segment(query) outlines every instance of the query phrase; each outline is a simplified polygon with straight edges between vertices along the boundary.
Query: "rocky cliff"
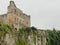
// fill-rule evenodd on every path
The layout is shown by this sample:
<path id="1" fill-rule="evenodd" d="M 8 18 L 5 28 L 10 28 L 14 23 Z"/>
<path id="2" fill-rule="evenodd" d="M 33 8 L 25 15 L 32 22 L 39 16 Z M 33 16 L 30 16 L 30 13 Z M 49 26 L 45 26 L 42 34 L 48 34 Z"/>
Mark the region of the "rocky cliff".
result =
<path id="1" fill-rule="evenodd" d="M 38 30 L 30 27 L 18 29 L 20 30 L 18 32 L 17 30 L 12 27 L 14 26 L 11 26 L 11 27 L 2 23 L 0 23 L 0 45 L 46 45 L 46 31 L 42 30 Z"/>

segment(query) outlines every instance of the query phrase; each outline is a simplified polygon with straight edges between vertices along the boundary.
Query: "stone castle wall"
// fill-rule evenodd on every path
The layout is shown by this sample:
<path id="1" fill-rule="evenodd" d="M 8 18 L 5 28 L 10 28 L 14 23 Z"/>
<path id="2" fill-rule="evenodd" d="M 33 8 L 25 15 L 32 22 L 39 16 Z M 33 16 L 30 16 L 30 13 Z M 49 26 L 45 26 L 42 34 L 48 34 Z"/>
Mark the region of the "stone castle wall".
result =
<path id="1" fill-rule="evenodd" d="M 24 27 L 30 27 L 31 23 L 30 25 L 30 16 L 29 16 L 21 11 L 22 10 L 18 9 L 13 1 L 10 1 L 10 5 L 8 6 L 8 10 L 7 14 L 0 15 L 0 21 L 2 21 L 9 25 L 13 25 L 15 29 L 16 28 L 19 29 L 19 28 Z M 20 37 L 23 41 L 25 39 L 26 42 L 27 40 L 27 44 L 30 45 L 46 45 L 46 31 L 42 30 L 37 30 L 36 32 L 37 34 L 36 35 L 32 32 L 31 31 L 29 35 L 26 34 L 28 33 L 24 34 L 26 33 L 22 34 L 22 36 Z M 5 39 L 2 38 L 2 40 L 6 41 L 6 44 L 9 45 L 16 45 L 15 42 L 15 37 L 17 40 L 17 35 L 14 33 L 13 35 L 9 33 L 7 33 Z M 1 44 L 4 45 L 4 43 Z M 26 38 L 27 36 L 27 39 L 24 38 Z M 18 30 L 17 32 L 19 32 Z M 2 42 L 1 40 L 0 42 Z M 25 36 L 26 37 L 24 37 L 24 36 Z M 22 37 L 23 38 L 21 38 L 21 37 Z"/>
<path id="2" fill-rule="evenodd" d="M 19 9 L 18 9 L 13 1 L 10 1 L 10 5 L 8 6 L 8 10 L 7 14 L 0 15 L 0 21 L 4 21 L 6 23 L 10 25 L 12 25 L 16 28 L 26 27 L 30 27 L 31 23 L 30 25 L 30 16 L 24 13 Z"/>

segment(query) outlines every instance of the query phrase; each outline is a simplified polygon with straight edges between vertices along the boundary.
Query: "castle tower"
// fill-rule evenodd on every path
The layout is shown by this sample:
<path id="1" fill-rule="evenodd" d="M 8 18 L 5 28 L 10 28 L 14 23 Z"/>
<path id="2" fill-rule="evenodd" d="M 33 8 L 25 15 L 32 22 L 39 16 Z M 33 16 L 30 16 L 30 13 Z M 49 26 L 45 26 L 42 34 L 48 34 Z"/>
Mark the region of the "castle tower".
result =
<path id="1" fill-rule="evenodd" d="M 9 25 L 12 25 L 12 23 L 15 28 L 18 27 L 16 28 L 26 27 L 30 27 L 30 16 L 29 16 L 26 14 L 22 12 L 23 11 L 16 7 L 16 6 L 14 2 L 15 1 L 10 1 L 10 5 L 8 6 L 8 10 L 7 21 Z"/>
<path id="2" fill-rule="evenodd" d="M 16 5 L 15 5 L 14 1 L 10 1 L 10 3 L 8 7 L 8 13 L 14 13 L 16 9 Z"/>
<path id="3" fill-rule="evenodd" d="M 9 3 L 7 14 L 1 16 L 1 17 L 4 21 L 5 22 L 9 25 L 13 25 L 14 27 L 14 28 L 18 29 L 24 27 L 30 27 L 30 15 L 28 15 L 24 13 L 23 12 L 23 11 L 16 7 L 15 3 L 13 2 L 15 1 L 10 1 L 10 5 Z"/>

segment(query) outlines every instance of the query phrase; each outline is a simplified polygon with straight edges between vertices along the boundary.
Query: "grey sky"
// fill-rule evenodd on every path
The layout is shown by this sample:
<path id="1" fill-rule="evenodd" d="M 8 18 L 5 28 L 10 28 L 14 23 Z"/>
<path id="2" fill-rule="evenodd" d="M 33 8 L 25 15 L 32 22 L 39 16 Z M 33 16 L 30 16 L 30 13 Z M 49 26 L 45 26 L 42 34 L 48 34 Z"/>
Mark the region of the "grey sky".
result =
<path id="1" fill-rule="evenodd" d="M 17 7 L 27 14 L 30 15 L 31 15 L 31 26 L 34 26 L 38 28 L 48 29 L 52 29 L 54 26 L 56 29 L 60 29 L 60 0 L 14 0 L 15 3 Z M 9 1 L 11 0 L 0 0 L 0 14 L 3 14 L 7 12 L 7 6 L 9 5 Z"/>

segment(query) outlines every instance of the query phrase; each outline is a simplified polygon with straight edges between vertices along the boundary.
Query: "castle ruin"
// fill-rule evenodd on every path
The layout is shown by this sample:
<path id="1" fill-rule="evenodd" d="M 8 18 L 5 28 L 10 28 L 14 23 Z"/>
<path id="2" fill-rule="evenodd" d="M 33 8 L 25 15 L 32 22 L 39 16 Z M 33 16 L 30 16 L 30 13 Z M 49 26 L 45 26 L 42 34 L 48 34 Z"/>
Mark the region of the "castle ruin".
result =
<path id="1" fill-rule="evenodd" d="M 18 30 L 19 28 L 26 27 L 30 27 L 31 23 L 30 25 L 30 15 L 28 15 L 24 13 L 18 8 L 16 6 L 14 2 L 15 1 L 10 1 L 10 5 L 8 6 L 8 10 L 6 14 L 0 15 L 0 21 L 4 22 L 4 23 L 9 25 L 11 26 L 14 25 L 12 26 Z M 24 44 L 25 44 L 24 41 L 26 42 L 27 40 L 27 44 L 30 45 L 46 45 L 46 31 L 38 29 L 38 31 L 37 29 L 34 33 L 33 30 L 31 30 L 29 35 L 28 36 L 28 32 L 21 34 L 22 33 L 17 33 L 15 34 L 15 31 L 13 35 L 11 34 L 10 34 L 9 29 L 7 34 L 6 32 L 5 38 L 3 37 L 1 37 L 0 42 L 0 45 L 2 41 L 1 40 L 4 40 L 6 44 L 7 45 L 16 45 L 16 42 L 15 42 L 17 38 L 18 40 L 18 35 L 21 36 L 19 38 L 20 39 L 22 39 Z M 4 43 L 1 44 L 4 45 Z M 17 36 L 16 34 L 17 34 L 18 34 Z M 17 31 L 16 30 L 16 32 L 17 32 Z"/>
<path id="2" fill-rule="evenodd" d="M 16 7 L 15 3 L 13 2 L 15 1 L 10 1 L 10 3 L 8 7 L 8 10 L 6 14 L 0 15 L 0 21 L 2 21 L 7 24 L 9 25 L 13 25 L 14 27 L 14 28 L 18 29 L 22 27 L 30 27 L 30 15 L 28 15 L 24 13 L 23 12 L 23 11 Z"/>

